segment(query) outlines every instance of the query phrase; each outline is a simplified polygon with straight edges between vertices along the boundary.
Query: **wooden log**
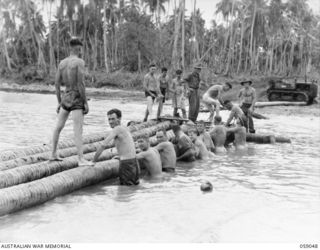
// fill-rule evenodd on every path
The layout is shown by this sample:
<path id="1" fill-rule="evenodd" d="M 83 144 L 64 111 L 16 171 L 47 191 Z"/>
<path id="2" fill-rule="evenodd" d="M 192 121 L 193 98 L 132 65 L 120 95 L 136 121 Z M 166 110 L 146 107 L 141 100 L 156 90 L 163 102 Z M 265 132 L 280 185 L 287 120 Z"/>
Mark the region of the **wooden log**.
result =
<path id="1" fill-rule="evenodd" d="M 26 148 L 16 150 L 4 151 L 0 152 L 0 161 L 6 161 L 37 154 L 50 151 L 52 150 L 51 145 L 36 145 L 38 146 L 34 146 Z M 84 136 L 83 137 L 83 142 L 84 144 L 88 144 L 104 140 L 108 133 L 108 132 L 104 133 L 97 133 Z M 138 130 L 156 125 L 157 123 L 158 122 L 152 120 L 147 122 L 133 125 L 130 126 L 129 129 L 132 132 L 138 131 Z M 63 149 L 75 146 L 74 141 L 73 139 L 66 139 L 60 141 L 58 147 L 58 149 Z"/>
<path id="2" fill-rule="evenodd" d="M 297 102 L 281 101 L 274 101 L 272 102 L 257 102 L 255 103 L 255 107 L 258 108 L 272 106 L 305 106 L 307 105 L 306 102 Z"/>
<path id="3" fill-rule="evenodd" d="M 61 162 L 47 162 L 28 165 L 17 167 L 3 171 L 0 171 L 0 188 L 4 188 L 26 182 L 31 181 L 45 177 L 63 171 L 74 168 L 78 166 L 78 160 L 76 154 L 75 156 L 69 157 L 65 159 Z M 136 132 L 132 135 L 134 139 L 136 139 L 146 134 L 150 136 L 154 135 L 158 130 L 163 129 L 169 129 L 171 123 L 165 122 L 152 127 L 141 130 Z M 111 158 L 117 154 L 115 149 L 111 152 L 106 152 L 104 151 L 101 157 L 102 160 L 106 160 Z M 86 160 L 92 160 L 94 156 L 95 152 L 93 153 L 87 154 L 84 156 Z M 110 143 L 107 147 L 108 148 L 114 147 L 114 143 Z M 97 146 L 96 144 L 94 152 L 100 144 L 100 143 Z"/>
<path id="4" fill-rule="evenodd" d="M 270 143 L 272 144 L 277 142 L 282 143 L 291 143 L 291 140 L 288 138 L 280 136 L 269 135 L 255 134 L 247 133 L 246 137 L 246 141 L 248 142 L 263 143 Z"/>
<path id="5" fill-rule="evenodd" d="M 46 202 L 58 196 L 64 195 L 84 187 L 98 183 L 118 176 L 119 164 L 119 160 L 108 160 L 110 161 L 99 162 L 93 167 L 80 167 L 61 172 L 45 178 L 11 187 L 0 190 L 0 216 Z"/>

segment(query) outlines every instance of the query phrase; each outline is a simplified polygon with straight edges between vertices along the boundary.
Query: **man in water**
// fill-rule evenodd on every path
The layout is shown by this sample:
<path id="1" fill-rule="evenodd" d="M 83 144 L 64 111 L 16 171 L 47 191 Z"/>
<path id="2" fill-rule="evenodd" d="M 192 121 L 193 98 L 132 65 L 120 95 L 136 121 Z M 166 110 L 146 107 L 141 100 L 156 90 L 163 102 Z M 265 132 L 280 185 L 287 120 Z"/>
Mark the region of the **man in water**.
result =
<path id="1" fill-rule="evenodd" d="M 148 173 L 151 178 L 158 178 L 162 176 L 162 167 L 160 155 L 157 149 L 150 147 L 149 138 L 150 137 L 146 135 L 144 136 L 139 138 L 137 142 L 138 143 L 138 147 L 143 151 L 137 154 L 137 158 L 141 164 L 142 167 L 145 167 Z"/>
<path id="2" fill-rule="evenodd" d="M 87 161 L 83 158 L 83 144 L 82 139 L 84 115 L 88 113 L 89 111 L 85 90 L 84 76 L 85 64 L 83 60 L 78 57 L 81 51 L 82 42 L 76 38 L 72 38 L 70 41 L 70 56 L 61 61 L 58 67 L 55 79 L 56 94 L 58 102 L 58 109 L 57 107 L 58 119 L 57 124 L 54 130 L 53 137 L 53 149 L 50 161 L 61 161 L 57 154 L 57 147 L 60 134 L 69 116 L 70 112 L 72 112 L 74 136 L 74 139 L 78 155 L 78 166 L 92 165 L 92 163 Z M 62 83 L 67 87 L 64 94 L 61 99 L 61 92 L 60 87 Z"/>
<path id="3" fill-rule="evenodd" d="M 240 84 L 245 87 L 241 89 L 238 96 L 239 98 L 239 105 L 242 110 L 246 116 L 248 121 L 248 126 L 247 131 L 251 133 L 255 133 L 254 125 L 252 117 L 252 114 L 254 110 L 254 106 L 256 101 L 256 93 L 255 88 L 251 87 L 252 83 L 252 81 L 244 81 Z"/>
<path id="4" fill-rule="evenodd" d="M 168 99 L 169 83 L 169 77 L 167 74 L 167 68 L 163 67 L 161 70 L 161 74 L 158 78 L 158 86 L 159 84 L 161 95 L 164 97 L 159 99 L 159 103 L 157 117 L 158 117 L 161 115 L 163 107 L 163 102 L 164 104 L 167 97 Z"/>
<path id="5" fill-rule="evenodd" d="M 162 95 L 161 95 L 159 86 L 158 81 L 155 76 L 156 66 L 155 64 L 150 64 L 149 69 L 149 73 L 146 74 L 143 81 L 143 86 L 147 100 L 147 107 L 144 120 L 142 121 L 147 121 L 148 117 L 148 116 L 152 114 L 152 110 L 154 102 L 157 97 L 162 99 Z"/>
<path id="6" fill-rule="evenodd" d="M 175 149 L 177 156 L 177 160 L 186 161 L 190 162 L 195 160 L 196 156 L 196 151 L 193 144 L 191 140 L 181 129 L 179 125 L 174 125 L 173 124 L 172 129 L 175 135 L 174 143 L 175 145 Z"/>
<path id="7" fill-rule="evenodd" d="M 199 121 L 196 126 L 199 134 L 199 139 L 201 139 L 203 143 L 204 143 L 206 147 L 209 152 L 213 152 L 214 150 L 214 145 L 210 135 L 205 129 L 205 125 L 204 121 Z"/>
<path id="8" fill-rule="evenodd" d="M 167 172 L 173 172 L 175 171 L 176 163 L 176 153 L 174 147 L 172 143 L 168 141 L 166 130 L 161 130 L 156 133 L 156 137 L 159 144 L 154 147 L 159 151 L 160 155 L 162 164 L 162 171 Z"/>
<path id="9" fill-rule="evenodd" d="M 189 112 L 188 119 L 194 122 L 197 120 L 200 106 L 200 97 L 199 93 L 200 83 L 200 77 L 201 67 L 197 64 L 194 68 L 193 72 L 190 74 L 184 79 L 187 84 L 187 88 L 189 95 Z"/>
<path id="10" fill-rule="evenodd" d="M 119 168 L 119 173 L 120 185 L 139 185 L 139 176 L 140 170 L 136 156 L 135 145 L 132 136 L 127 127 L 121 125 L 121 119 L 122 115 L 120 110 L 116 109 L 112 109 L 108 111 L 107 115 L 110 127 L 113 129 L 103 143 L 98 149 L 94 157 L 94 162 L 97 162 L 99 157 L 108 144 L 109 144 L 113 139 L 120 159 Z"/>
<path id="11" fill-rule="evenodd" d="M 212 139 L 215 146 L 215 148 L 214 152 L 217 154 L 222 154 L 226 153 L 225 143 L 226 141 L 227 130 L 223 123 L 222 122 L 221 116 L 215 116 L 214 121 L 214 128 L 210 131 L 210 135 Z"/>
<path id="12" fill-rule="evenodd" d="M 240 150 L 242 151 L 246 149 L 247 149 L 246 138 L 246 129 L 243 125 L 243 123 L 241 119 L 237 119 L 236 122 L 236 126 L 232 128 L 228 128 L 227 131 L 229 133 L 234 133 L 234 143 L 236 150 L 240 151 Z"/>
<path id="13" fill-rule="evenodd" d="M 189 136 L 192 142 L 195 146 L 196 151 L 197 153 L 196 157 L 199 159 L 205 160 L 208 159 L 210 154 L 202 140 L 198 137 L 198 133 L 196 129 L 190 129 L 188 132 L 188 136 Z"/>
<path id="14" fill-rule="evenodd" d="M 214 85 L 209 88 L 204 94 L 202 98 L 203 102 L 210 112 L 210 115 L 208 121 L 212 122 L 214 116 L 214 112 L 216 109 L 216 115 L 219 116 L 220 114 L 220 106 L 222 102 L 221 94 L 230 90 L 231 88 L 232 90 L 232 85 L 228 82 L 227 82 L 223 85 Z"/>
<path id="15" fill-rule="evenodd" d="M 238 105 L 234 104 L 229 100 L 226 100 L 224 103 L 224 105 L 227 109 L 231 111 L 226 123 L 225 126 L 229 126 L 231 122 L 234 118 L 237 119 L 241 119 L 244 125 L 246 126 L 247 124 L 247 120 L 245 116 L 243 111 L 242 110 Z"/>

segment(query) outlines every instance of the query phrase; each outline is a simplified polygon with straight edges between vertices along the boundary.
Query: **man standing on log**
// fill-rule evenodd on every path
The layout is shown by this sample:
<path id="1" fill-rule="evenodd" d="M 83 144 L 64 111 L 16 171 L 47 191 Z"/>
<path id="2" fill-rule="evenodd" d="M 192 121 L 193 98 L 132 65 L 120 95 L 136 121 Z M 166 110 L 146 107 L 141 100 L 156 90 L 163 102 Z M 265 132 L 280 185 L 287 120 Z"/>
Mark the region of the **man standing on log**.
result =
<path id="1" fill-rule="evenodd" d="M 242 81 L 240 84 L 245 87 L 241 89 L 238 96 L 239 98 L 239 103 L 240 107 L 246 116 L 248 120 L 248 124 L 247 131 L 249 131 L 249 133 L 255 133 L 255 131 L 252 117 L 252 113 L 253 113 L 256 100 L 256 92 L 255 90 L 252 86 L 251 88 L 252 82 L 251 80 L 247 81 Z"/>
<path id="2" fill-rule="evenodd" d="M 199 93 L 200 83 L 200 77 L 201 67 L 197 64 L 194 68 L 193 72 L 187 76 L 184 80 L 186 81 L 188 89 L 189 97 L 189 113 L 188 117 L 191 121 L 195 122 L 197 119 L 200 107 L 200 97 Z"/>
<path id="3" fill-rule="evenodd" d="M 140 170 L 138 162 L 136 158 L 136 154 L 135 145 L 133 138 L 127 127 L 121 125 L 121 119 L 122 115 L 120 110 L 116 109 L 112 109 L 107 112 L 108 119 L 110 126 L 113 130 L 104 141 L 102 145 L 98 149 L 94 157 L 93 161 L 96 162 L 103 151 L 109 143 L 113 140 L 117 149 L 118 154 L 120 159 L 119 168 L 119 173 L 120 185 L 139 185 L 139 176 Z"/>
<path id="4" fill-rule="evenodd" d="M 84 76 L 85 64 L 83 60 L 78 57 L 81 51 L 82 42 L 77 38 L 72 38 L 70 41 L 70 56 L 61 61 L 56 74 L 55 81 L 56 94 L 58 101 L 58 106 L 57 110 L 58 116 L 58 121 L 53 134 L 53 149 L 50 161 L 61 161 L 57 154 L 57 147 L 60 134 L 65 125 L 67 119 L 72 111 L 74 137 L 75 143 L 78 153 L 78 166 L 92 165 L 92 163 L 83 159 L 83 147 L 82 136 L 84 115 L 88 113 L 89 111 L 88 105 L 85 92 Z M 62 83 L 66 86 L 65 92 L 61 99 L 61 92 L 60 87 Z"/>
<path id="5" fill-rule="evenodd" d="M 147 99 L 147 107 L 144 120 L 143 119 L 144 123 L 146 120 L 147 122 L 148 116 L 152 114 L 152 110 L 154 102 L 157 97 L 160 98 L 162 98 L 162 96 L 160 92 L 160 87 L 157 79 L 156 78 L 155 73 L 156 69 L 156 65 L 152 63 L 152 64 L 149 65 L 149 73 L 146 74 L 143 81 L 143 87 L 145 91 L 145 95 Z"/>

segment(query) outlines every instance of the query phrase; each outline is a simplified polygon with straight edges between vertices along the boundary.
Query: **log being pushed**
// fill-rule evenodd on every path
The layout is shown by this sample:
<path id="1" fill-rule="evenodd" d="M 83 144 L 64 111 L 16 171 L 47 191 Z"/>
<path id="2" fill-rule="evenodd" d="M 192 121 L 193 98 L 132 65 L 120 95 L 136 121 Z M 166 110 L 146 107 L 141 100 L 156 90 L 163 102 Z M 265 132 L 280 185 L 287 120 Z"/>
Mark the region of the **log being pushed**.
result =
<path id="1" fill-rule="evenodd" d="M 28 165 L 26 165 L 3 171 L 0 171 L 0 188 L 4 188 L 15 185 L 42 178 L 60 172 L 77 167 L 78 163 L 77 157 L 76 155 L 64 159 L 64 161 L 60 162 L 46 162 Z M 134 140 L 146 134 L 150 136 L 154 135 L 158 130 L 166 129 L 164 130 L 170 129 L 170 122 L 163 122 L 155 126 L 141 130 L 132 134 Z M 106 160 L 110 159 L 118 153 L 114 148 L 112 151 L 107 151 L 105 150 L 101 156 L 100 160 Z M 83 156 L 87 160 L 92 160 L 94 156 L 95 152 L 87 154 Z M 109 148 L 113 147 L 115 145 L 112 143 L 106 147 Z M 152 143 L 155 144 L 157 140 L 153 139 Z M 99 143 L 94 151 L 96 151 L 100 144 Z M 172 136 L 173 132 L 169 135 Z"/>
<path id="2" fill-rule="evenodd" d="M 2 162 L 0 162 L 0 171 L 9 169 L 29 164 L 32 164 L 49 160 L 51 156 L 51 151 L 47 151 L 42 153 L 30 155 Z M 99 136 L 100 140 L 96 141 L 97 140 L 92 140 L 92 143 L 88 143 L 83 145 L 83 150 L 84 154 L 92 152 L 96 150 L 97 146 L 99 146 L 103 140 L 106 136 L 108 132 L 103 136 L 100 132 Z M 63 158 L 64 158 L 77 154 L 77 149 L 74 145 L 73 147 L 69 147 L 59 150 L 59 156 Z M 143 124 L 133 125 L 129 127 L 129 131 L 132 132 L 139 131 L 139 130 L 154 126 L 156 125 L 156 122 L 152 121 L 153 122 L 148 122 Z M 93 135 L 93 138 L 97 139 L 98 137 L 97 135 Z M 31 152 L 33 150 L 27 150 L 27 152 Z M 90 139 L 90 136 L 87 136 L 88 139 Z"/>
<path id="3" fill-rule="evenodd" d="M 246 137 L 246 141 L 249 142 L 253 142 L 257 143 L 268 144 L 268 143 L 273 144 L 277 142 L 282 143 L 291 143 L 291 140 L 288 138 L 281 136 L 267 135 L 257 134 L 247 133 Z"/>
<path id="4" fill-rule="evenodd" d="M 36 145 L 38 146 L 34 146 L 26 148 L 15 150 L 6 151 L 0 152 L 0 161 L 7 161 L 28 156 L 50 151 L 52 150 L 51 145 Z M 105 138 L 108 134 L 108 132 L 104 133 L 97 133 L 83 136 L 83 144 L 88 144 L 104 140 Z M 129 128 L 130 132 L 134 132 L 144 128 L 150 127 L 156 125 L 157 123 L 156 121 L 150 120 L 150 121 L 138 124 L 131 125 Z M 74 141 L 73 139 L 66 139 L 60 141 L 58 147 L 58 149 L 63 149 L 75 146 Z"/>

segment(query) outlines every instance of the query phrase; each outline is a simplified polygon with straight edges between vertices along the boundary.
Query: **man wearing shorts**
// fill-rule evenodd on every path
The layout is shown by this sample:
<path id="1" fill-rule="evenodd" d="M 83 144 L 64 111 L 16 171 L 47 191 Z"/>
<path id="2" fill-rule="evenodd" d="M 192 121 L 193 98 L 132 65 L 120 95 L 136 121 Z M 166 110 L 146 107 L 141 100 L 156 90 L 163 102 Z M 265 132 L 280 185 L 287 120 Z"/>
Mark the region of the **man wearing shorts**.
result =
<path id="1" fill-rule="evenodd" d="M 58 116 L 58 121 L 53 134 L 53 149 L 50 161 L 61 161 L 57 154 L 57 147 L 60 134 L 65 125 L 70 113 L 72 112 L 74 136 L 75 143 L 78 155 L 78 166 L 92 165 L 92 163 L 87 161 L 83 158 L 83 147 L 82 136 L 84 115 L 88 113 L 89 111 L 88 105 L 85 92 L 84 73 L 85 69 L 85 64 L 83 60 L 78 57 L 81 51 L 82 42 L 77 38 L 72 38 L 69 43 L 70 47 L 70 56 L 61 61 L 58 67 L 55 79 L 56 94 L 58 102 L 58 106 L 57 110 Z M 61 92 L 60 87 L 63 83 L 66 87 L 64 95 L 61 98 Z"/>
<path id="2" fill-rule="evenodd" d="M 119 168 L 119 173 L 120 185 L 139 185 L 139 176 L 140 170 L 138 162 L 136 158 L 136 153 L 134 141 L 130 132 L 127 127 L 121 125 L 121 119 L 122 115 L 120 110 L 116 109 L 112 109 L 108 111 L 107 115 L 110 126 L 113 130 L 104 141 L 102 145 L 98 149 L 94 157 L 94 162 L 97 162 L 99 157 L 109 143 L 110 143 L 113 139 L 120 159 Z"/>
<path id="3" fill-rule="evenodd" d="M 161 96 L 159 85 L 155 75 L 156 68 L 155 64 L 150 64 L 149 69 L 149 73 L 146 74 L 143 81 L 143 86 L 147 100 L 147 107 L 144 119 L 143 121 L 147 121 L 148 117 L 148 116 L 152 114 L 152 110 L 154 102 L 157 97 L 162 98 L 162 94 Z"/>
<path id="4" fill-rule="evenodd" d="M 216 109 L 216 115 L 219 116 L 221 101 L 222 103 L 221 95 L 223 92 L 227 92 L 228 90 L 232 89 L 232 85 L 228 82 L 227 82 L 223 85 L 215 85 L 210 87 L 204 94 L 202 98 L 203 102 L 210 112 L 210 116 L 208 120 L 211 122 L 212 122 L 214 116 L 214 112 Z"/>
<path id="5" fill-rule="evenodd" d="M 254 133 L 255 133 L 255 131 L 252 116 L 252 112 L 254 111 L 254 107 L 256 100 L 256 93 L 255 88 L 251 87 L 252 83 L 252 81 L 248 80 L 250 81 L 245 81 L 241 82 L 241 85 L 245 87 L 240 90 L 238 97 L 239 97 L 239 105 L 242 110 L 246 116 L 248 120 L 248 125 L 247 132 Z"/>
<path id="6" fill-rule="evenodd" d="M 163 98 L 159 99 L 159 103 L 157 117 L 158 117 L 161 115 L 163 107 L 163 103 L 165 103 L 165 101 L 168 97 L 169 85 L 169 77 L 167 74 L 167 68 L 163 67 L 161 70 L 161 74 L 158 78 L 158 84 L 160 88 L 161 96 L 162 94 Z"/>

